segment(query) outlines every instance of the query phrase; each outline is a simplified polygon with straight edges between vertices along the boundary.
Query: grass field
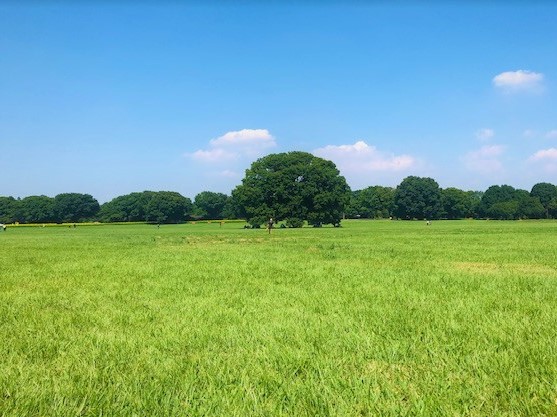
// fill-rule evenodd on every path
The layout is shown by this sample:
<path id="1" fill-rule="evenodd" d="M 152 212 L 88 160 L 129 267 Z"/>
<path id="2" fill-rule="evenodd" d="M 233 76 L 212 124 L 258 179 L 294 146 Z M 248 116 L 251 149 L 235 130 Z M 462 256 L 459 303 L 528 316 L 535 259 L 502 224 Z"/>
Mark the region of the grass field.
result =
<path id="1" fill-rule="evenodd" d="M 342 228 L 275 229 L 270 237 L 265 230 L 243 230 L 240 224 L 205 223 L 165 226 L 11 227 L 0 235 L 0 416 L 557 416 L 557 222 L 445 221 L 426 226 L 424 222 L 370 221 L 345 221 Z"/>

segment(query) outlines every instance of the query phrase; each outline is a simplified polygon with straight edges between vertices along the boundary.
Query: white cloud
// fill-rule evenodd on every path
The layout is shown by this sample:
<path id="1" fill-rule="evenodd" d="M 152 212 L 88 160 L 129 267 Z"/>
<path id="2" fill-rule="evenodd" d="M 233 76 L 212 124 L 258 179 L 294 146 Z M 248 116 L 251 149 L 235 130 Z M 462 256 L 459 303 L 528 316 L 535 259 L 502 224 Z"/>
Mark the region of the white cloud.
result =
<path id="1" fill-rule="evenodd" d="M 467 153 L 462 159 L 467 169 L 477 172 L 486 174 L 500 172 L 503 170 L 503 166 L 499 158 L 505 151 L 505 147 L 501 145 L 487 145 L 482 147 L 478 150 Z"/>
<path id="2" fill-rule="evenodd" d="M 254 158 L 263 154 L 265 149 L 277 146 L 274 138 L 267 129 L 243 129 L 238 131 L 230 131 L 219 137 L 209 141 L 209 149 L 205 150 L 201 149 L 186 155 L 198 161 L 216 163 L 233 160 L 238 160 L 245 156 L 250 158 Z"/>
<path id="3" fill-rule="evenodd" d="M 551 148 L 547 149 L 538 151 L 528 158 L 528 162 L 538 164 L 547 172 L 553 174 L 557 174 L 557 148 Z"/>
<path id="4" fill-rule="evenodd" d="M 557 162 L 557 148 L 548 148 L 550 149 L 542 150 L 538 151 L 529 158 L 530 161 L 553 161 Z"/>
<path id="5" fill-rule="evenodd" d="M 217 138 L 210 141 L 210 145 L 213 147 L 230 146 L 237 146 L 264 147 L 262 148 L 277 146 L 273 137 L 272 137 L 267 129 L 243 129 L 239 131 L 231 131 Z"/>
<path id="6" fill-rule="evenodd" d="M 549 139 L 557 139 L 557 128 L 546 133 L 545 137 Z"/>
<path id="7" fill-rule="evenodd" d="M 409 155 L 401 155 L 397 156 L 389 153 L 379 151 L 373 146 L 369 145 L 363 141 L 359 141 L 351 145 L 330 145 L 314 150 L 313 153 L 317 156 L 333 161 L 341 171 L 356 173 L 361 173 L 377 171 L 387 171 L 394 172 L 407 170 L 416 166 L 416 159 Z"/>
<path id="8" fill-rule="evenodd" d="M 516 71 L 509 71 L 498 74 L 492 79 L 494 86 L 507 92 L 530 91 L 537 92 L 541 91 L 544 74 L 526 70 L 518 70 Z"/>
<path id="9" fill-rule="evenodd" d="M 483 141 L 487 141 L 494 137 L 496 132 L 492 129 L 488 128 L 482 128 L 482 129 L 477 130 L 475 135 L 478 140 Z"/>
<path id="10" fill-rule="evenodd" d="M 227 160 L 233 160 L 238 158 L 238 154 L 224 150 L 225 149 L 215 148 L 217 149 L 203 150 L 198 150 L 190 155 L 195 159 L 200 161 L 209 162 L 219 162 Z"/>

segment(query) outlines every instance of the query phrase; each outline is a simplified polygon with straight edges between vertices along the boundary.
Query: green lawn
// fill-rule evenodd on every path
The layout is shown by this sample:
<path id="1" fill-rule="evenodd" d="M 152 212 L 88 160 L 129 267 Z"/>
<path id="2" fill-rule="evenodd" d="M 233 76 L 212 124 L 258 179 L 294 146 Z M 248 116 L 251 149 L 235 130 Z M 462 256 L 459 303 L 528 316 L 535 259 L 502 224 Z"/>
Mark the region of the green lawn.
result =
<path id="1" fill-rule="evenodd" d="M 202 223 L 170 226 L 130 225 L 59 227 L 10 227 L 0 234 L 0 416 L 512 416 L 557 416 L 557 222 L 438 221 L 427 227 L 424 222 L 380 221 L 345 221 L 342 228 L 275 229 L 270 237 L 265 230 L 243 230 L 241 224 Z"/>

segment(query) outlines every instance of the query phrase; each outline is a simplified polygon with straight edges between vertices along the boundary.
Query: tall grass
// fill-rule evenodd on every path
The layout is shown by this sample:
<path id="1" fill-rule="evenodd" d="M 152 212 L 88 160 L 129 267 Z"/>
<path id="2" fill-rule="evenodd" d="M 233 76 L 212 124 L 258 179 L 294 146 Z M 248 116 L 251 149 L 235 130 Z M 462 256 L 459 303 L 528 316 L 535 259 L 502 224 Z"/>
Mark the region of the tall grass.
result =
<path id="1" fill-rule="evenodd" d="M 342 228 L 275 229 L 270 236 L 263 230 L 244 230 L 237 224 L 204 223 L 159 227 L 146 225 L 63 228 L 11 228 L 0 236 L 2 259 L 0 284 L 0 416 L 115 416 L 366 416 L 557 416 L 557 222 L 434 222 L 345 221 Z"/>

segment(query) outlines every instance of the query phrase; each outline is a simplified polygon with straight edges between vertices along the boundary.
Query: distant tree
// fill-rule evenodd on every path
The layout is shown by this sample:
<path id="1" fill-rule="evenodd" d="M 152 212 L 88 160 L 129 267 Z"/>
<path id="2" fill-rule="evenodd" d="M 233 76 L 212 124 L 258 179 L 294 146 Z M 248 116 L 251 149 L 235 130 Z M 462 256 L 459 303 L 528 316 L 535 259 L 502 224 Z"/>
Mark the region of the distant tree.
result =
<path id="1" fill-rule="evenodd" d="M 474 217 L 476 208 L 480 201 L 476 192 L 470 191 L 465 191 L 455 188 L 441 189 L 441 201 L 443 216 L 448 219 L 458 219 Z"/>
<path id="2" fill-rule="evenodd" d="M 226 203 L 223 209 L 223 218 L 230 219 L 236 219 L 241 217 L 241 208 L 240 208 L 238 203 L 234 197 L 232 196 L 228 196 L 227 199 Z"/>
<path id="3" fill-rule="evenodd" d="M 505 220 L 524 218 L 535 219 L 544 217 L 546 211 L 540 201 L 539 197 L 532 197 L 528 191 L 514 188 L 508 185 L 501 186 L 495 185 L 488 188 L 482 197 L 479 208 L 480 216 L 489 218 Z"/>
<path id="4" fill-rule="evenodd" d="M 72 193 L 63 193 L 54 197 L 53 213 L 56 221 L 61 222 L 77 222 L 88 219 L 92 219 L 98 212 L 100 208 L 98 201 L 88 194 Z"/>
<path id="5" fill-rule="evenodd" d="M 491 205 L 486 211 L 487 217 L 489 218 L 501 220 L 509 220 L 516 219 L 518 206 L 518 201 L 514 200 L 510 200 L 508 201 L 503 201 L 497 202 Z"/>
<path id="6" fill-rule="evenodd" d="M 176 192 L 165 191 L 161 191 L 152 194 L 152 197 L 145 208 L 146 216 L 145 220 L 152 222 L 163 223 L 174 223 L 184 221 L 187 219 L 192 212 L 193 205 L 190 199 Z"/>
<path id="7" fill-rule="evenodd" d="M 482 197 L 484 193 L 483 191 L 466 191 L 469 196 L 471 203 L 470 213 L 466 216 L 471 218 L 475 218 L 479 217 L 479 207 Z"/>
<path id="8" fill-rule="evenodd" d="M 545 207 L 543 206 L 538 197 L 533 197 L 526 195 L 518 198 L 518 205 L 516 215 L 518 218 L 525 219 L 539 219 L 547 217 L 547 212 Z"/>
<path id="9" fill-rule="evenodd" d="M 550 218 L 557 218 L 557 197 L 553 198 L 547 205 L 547 212 Z"/>
<path id="10" fill-rule="evenodd" d="M 205 219 L 221 219 L 225 217 L 224 211 L 228 202 L 229 197 L 225 194 L 221 193 L 206 191 L 197 194 L 194 200 L 194 214 Z"/>
<path id="11" fill-rule="evenodd" d="M 55 221 L 54 208 L 54 199 L 43 195 L 39 196 L 29 196 L 20 200 L 21 217 L 20 221 L 26 223 L 40 223 L 53 222 Z"/>
<path id="12" fill-rule="evenodd" d="M 408 219 L 435 219 L 440 218 L 442 212 L 441 199 L 441 191 L 437 182 L 431 178 L 409 176 L 404 179 L 396 189 L 394 197 L 395 213 L 399 218 Z"/>
<path id="13" fill-rule="evenodd" d="M 392 213 L 394 206 L 394 199 L 395 191 L 393 188 L 380 186 L 371 186 L 353 193 L 352 203 L 357 215 L 360 217 L 369 218 L 388 218 Z"/>
<path id="14" fill-rule="evenodd" d="M 12 197 L 0 197 L 0 223 L 13 223 L 19 220 L 19 205 L 20 207 L 19 201 Z"/>
<path id="15" fill-rule="evenodd" d="M 340 222 L 348 203 L 350 190 L 344 178 L 333 163 L 304 152 L 289 152 L 269 155 L 255 161 L 247 171 L 242 184 L 235 188 L 232 194 L 240 209 L 242 217 L 252 224 L 257 225 L 263 224 L 271 217 L 278 221 L 284 220 L 293 227 L 299 227 L 306 221 L 311 224 L 335 224 Z"/>
<path id="16" fill-rule="evenodd" d="M 557 186 L 549 183 L 545 183 L 541 182 L 534 185 L 530 193 L 530 197 L 537 197 L 544 208 L 545 212 L 545 217 L 550 217 L 549 210 L 549 205 L 553 199 L 557 198 Z"/>
<path id="17" fill-rule="evenodd" d="M 114 199 L 102 205 L 98 216 L 101 221 L 106 222 L 123 222 L 146 221 L 146 208 L 154 193 L 151 191 L 145 191 L 143 192 L 136 192 L 114 198 Z"/>
<path id="18" fill-rule="evenodd" d="M 350 197 L 347 205 L 345 208 L 345 216 L 349 218 L 358 218 L 362 217 L 363 208 L 361 206 L 359 196 L 362 190 L 352 190 L 350 193 Z"/>
<path id="19" fill-rule="evenodd" d="M 186 220 L 192 213 L 192 204 L 190 199 L 183 196 L 176 192 L 163 191 L 159 192 L 147 191 L 142 192 L 136 192 L 122 196 L 117 197 L 110 201 L 102 205 L 99 214 L 99 219 L 104 222 L 121 222 L 144 221 L 167 223 L 178 222 Z"/>
<path id="20" fill-rule="evenodd" d="M 517 201 L 518 199 L 517 190 L 511 186 L 507 185 L 495 185 L 488 188 L 482 196 L 478 209 L 479 215 L 480 217 L 495 218 L 509 218 L 509 214 L 508 213 L 511 207 L 518 208 L 518 204 L 497 207 L 494 209 L 491 208 L 496 204 Z M 510 217 L 511 218 L 516 218 L 516 212 Z"/>

